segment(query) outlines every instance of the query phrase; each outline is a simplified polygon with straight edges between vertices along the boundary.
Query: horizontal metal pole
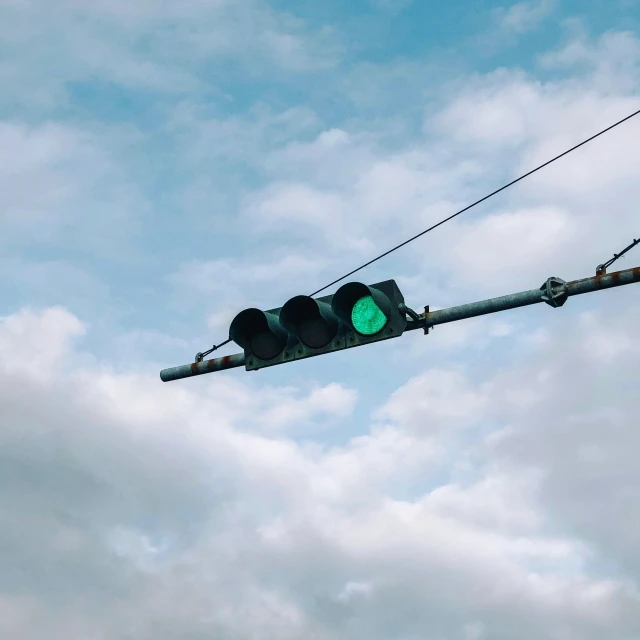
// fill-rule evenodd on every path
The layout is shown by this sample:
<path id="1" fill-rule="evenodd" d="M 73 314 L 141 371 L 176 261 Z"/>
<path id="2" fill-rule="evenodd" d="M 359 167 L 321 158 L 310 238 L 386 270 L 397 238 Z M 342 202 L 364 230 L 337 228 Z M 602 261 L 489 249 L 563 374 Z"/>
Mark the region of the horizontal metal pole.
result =
<path id="1" fill-rule="evenodd" d="M 619 286 L 640 282 L 640 267 L 636 267 L 628 269 L 574 281 L 568 282 L 567 285 L 568 296 L 573 296 Z"/>
<path id="2" fill-rule="evenodd" d="M 454 321 L 549 301 L 548 292 L 545 285 L 540 288 L 427 313 L 427 326 L 430 327 Z M 630 269 L 569 282 L 551 288 L 552 296 L 568 297 L 633 283 L 640 282 L 640 266 Z M 226 356 L 162 370 L 159 377 L 165 382 L 243 366 L 245 365 L 245 357 L 243 353 Z M 407 330 L 424 328 L 425 314 L 420 314 L 417 321 L 408 323 Z M 562 304 L 560 299 L 558 306 Z"/>
<path id="3" fill-rule="evenodd" d="M 538 288 L 531 290 L 431 312 L 427 314 L 427 325 L 430 327 L 459 320 L 544 302 L 547 294 L 546 290 Z M 630 269 L 573 281 L 552 289 L 553 293 L 559 294 L 565 292 L 568 297 L 633 283 L 640 282 L 640 266 Z M 418 322 L 413 323 L 407 328 L 414 329 L 423 328 L 424 324 L 425 314 L 420 314 Z"/>
<path id="4" fill-rule="evenodd" d="M 244 366 L 245 364 L 245 357 L 243 352 L 222 357 L 211 359 L 171 368 L 165 369 L 160 372 L 160 377 L 162 381 L 166 382 L 229 369 Z"/>

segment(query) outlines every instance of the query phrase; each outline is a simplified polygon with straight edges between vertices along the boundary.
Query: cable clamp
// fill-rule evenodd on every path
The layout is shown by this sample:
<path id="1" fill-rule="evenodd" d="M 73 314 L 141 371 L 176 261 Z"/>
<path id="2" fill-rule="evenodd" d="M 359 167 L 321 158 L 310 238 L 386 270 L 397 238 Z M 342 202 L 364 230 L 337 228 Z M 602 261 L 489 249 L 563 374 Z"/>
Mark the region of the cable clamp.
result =
<path id="1" fill-rule="evenodd" d="M 206 351 L 197 353 L 195 357 L 195 362 L 198 363 L 202 362 L 205 357 L 213 352 L 222 346 L 228 344 L 231 340 L 229 339 L 224 342 L 218 345 L 213 345 L 212 348 Z"/>
<path id="2" fill-rule="evenodd" d="M 620 258 L 624 256 L 627 252 L 640 243 L 640 239 L 634 239 L 632 243 L 624 249 L 618 254 L 614 253 L 614 257 L 604 263 L 597 266 L 596 271 L 596 276 L 601 276 L 606 274 L 607 268 Z"/>

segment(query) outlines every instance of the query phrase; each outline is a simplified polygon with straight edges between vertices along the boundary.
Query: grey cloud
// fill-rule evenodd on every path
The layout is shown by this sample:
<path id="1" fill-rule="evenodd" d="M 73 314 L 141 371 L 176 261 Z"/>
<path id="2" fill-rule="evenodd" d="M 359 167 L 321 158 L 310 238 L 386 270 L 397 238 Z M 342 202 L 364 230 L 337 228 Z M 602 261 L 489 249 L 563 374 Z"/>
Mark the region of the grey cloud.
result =
<path id="1" fill-rule="evenodd" d="M 575 334 L 564 363 L 509 376 L 508 384 L 497 374 L 485 408 L 474 403 L 459 409 L 471 425 L 494 415 L 517 430 L 472 463 L 481 479 L 488 460 L 502 466 L 502 482 L 513 483 L 496 501 L 482 492 L 499 490 L 499 483 L 466 483 L 409 500 L 395 497 L 394 483 L 428 440 L 409 435 L 411 418 L 421 401 L 420 385 L 408 385 L 382 412 L 397 421 L 389 434 L 376 431 L 335 449 L 309 448 L 247 431 L 249 413 L 265 414 L 260 405 L 246 413 L 232 409 L 251 389 L 232 382 L 214 381 L 197 393 L 186 386 L 162 387 L 143 376 L 119 375 L 91 368 L 55 377 L 38 377 L 28 369 L 3 373 L 0 484 L 3 524 L 0 534 L 1 589 L 12 614 L 0 622 L 3 631 L 30 640 L 42 637 L 44 620 L 52 637 L 76 633 L 112 638 L 190 637 L 279 638 L 309 637 L 318 639 L 403 636 L 467 639 L 474 628 L 493 638 L 559 636 L 563 629 L 590 640 L 633 632 L 637 613 L 632 586 L 610 577 L 603 581 L 585 571 L 585 562 L 593 563 L 580 541 L 598 533 L 601 541 L 595 560 L 616 552 L 631 554 L 613 527 L 591 528 L 611 490 L 623 494 L 635 481 L 634 471 L 615 473 L 625 459 L 618 448 L 610 449 L 608 480 L 581 509 L 565 509 L 564 521 L 550 495 L 565 505 L 564 474 L 555 477 L 556 455 L 570 457 L 562 435 L 578 425 L 572 419 L 579 393 L 556 399 L 556 379 L 588 369 L 594 377 L 614 376 L 626 357 L 620 336 L 634 326 L 628 314 L 603 338 L 595 357 L 580 357 L 580 347 L 594 340 L 589 332 Z M 521 389 L 551 367 L 552 375 L 537 384 L 535 422 L 521 409 Z M 519 485 L 520 466 L 551 467 L 541 486 L 542 507 L 536 500 L 536 475 Z M 29 331 L 47 334 L 61 317 L 44 315 Z M 575 518 L 575 528 L 565 528 L 562 537 L 545 529 L 550 515 L 557 526 Z M 455 445 L 440 443 L 458 456 L 478 445 L 459 440 Z M 444 413 L 437 419 L 445 433 L 463 418 Z M 389 447 L 389 437 L 414 437 L 412 447 Z M 632 388 L 615 397 L 621 408 L 635 404 Z M 539 428 L 552 414 L 556 422 L 553 433 Z M 504 519 L 512 506 L 521 511 L 517 521 Z M 576 466 L 568 474 L 579 482 L 585 470 Z M 631 451 L 634 442 L 629 434 L 620 444 Z M 392 409 L 402 396 L 405 407 L 400 414 Z M 238 398 L 231 404 L 220 401 L 234 392 Z M 55 357 L 75 360 L 72 350 Z M 629 493 L 619 508 L 631 506 Z M 327 482 L 336 479 L 338 493 Z M 77 331 L 67 319 L 67 331 Z"/>
<path id="2" fill-rule="evenodd" d="M 538 467 L 545 471 L 541 497 L 555 525 L 590 542 L 601 562 L 638 583 L 640 572 L 636 544 L 640 537 L 640 516 L 637 508 L 640 482 L 636 453 L 638 446 L 638 396 L 636 388 L 639 352 L 634 329 L 638 308 L 634 306 L 635 292 L 630 286 L 624 293 L 620 292 L 615 315 L 607 311 L 608 301 L 603 298 L 601 310 L 597 314 L 584 316 L 559 332 L 537 360 L 510 374 L 509 380 L 500 385 L 503 400 L 497 408 L 506 423 L 518 426 L 496 443 L 496 449 L 510 464 Z M 508 400 L 509 396 L 520 399 L 527 388 L 535 389 L 535 397 L 521 406 Z M 552 359 L 547 356 L 554 349 L 558 355 Z M 624 305 L 625 313 L 621 314 L 619 305 Z M 637 620 L 640 629 L 640 609 Z M 623 302 L 623 294 L 630 302 Z"/>

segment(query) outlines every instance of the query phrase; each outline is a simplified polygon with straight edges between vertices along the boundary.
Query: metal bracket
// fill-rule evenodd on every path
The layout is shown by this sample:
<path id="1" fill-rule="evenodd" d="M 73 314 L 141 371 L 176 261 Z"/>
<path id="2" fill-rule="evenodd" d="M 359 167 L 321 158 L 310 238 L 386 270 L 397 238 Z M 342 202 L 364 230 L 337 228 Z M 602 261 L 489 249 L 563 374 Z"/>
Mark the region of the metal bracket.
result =
<path id="1" fill-rule="evenodd" d="M 555 308 L 563 306 L 568 297 L 568 293 L 565 280 L 555 277 L 551 277 L 539 288 L 546 293 L 542 296 L 542 300 L 547 304 Z"/>
<path id="2" fill-rule="evenodd" d="M 605 275 L 608 267 L 612 265 L 615 261 L 624 256 L 627 252 L 638 244 L 640 244 L 640 239 L 634 239 L 633 242 L 618 254 L 614 254 L 613 258 L 604 263 L 597 266 L 596 271 L 596 276 L 600 276 Z"/>
<path id="3" fill-rule="evenodd" d="M 419 315 L 405 304 L 401 302 L 398 306 L 398 310 L 406 316 L 409 316 L 413 321 L 418 322 L 420 321 Z"/>
<path id="4" fill-rule="evenodd" d="M 424 307 L 425 311 L 425 315 L 422 319 L 419 314 L 412 309 L 408 307 L 403 303 L 401 303 L 397 306 L 399 311 L 412 319 L 413 323 L 409 323 L 410 328 L 414 328 L 423 327 L 425 336 L 429 332 L 429 328 L 427 324 L 427 315 L 429 311 L 429 306 Z"/>
<path id="5" fill-rule="evenodd" d="M 204 357 L 212 353 L 221 347 L 231 342 L 231 337 L 224 342 L 218 345 L 213 345 L 211 349 L 207 350 L 204 352 L 200 352 L 196 354 L 195 359 L 195 363 L 199 363 L 203 361 Z"/>

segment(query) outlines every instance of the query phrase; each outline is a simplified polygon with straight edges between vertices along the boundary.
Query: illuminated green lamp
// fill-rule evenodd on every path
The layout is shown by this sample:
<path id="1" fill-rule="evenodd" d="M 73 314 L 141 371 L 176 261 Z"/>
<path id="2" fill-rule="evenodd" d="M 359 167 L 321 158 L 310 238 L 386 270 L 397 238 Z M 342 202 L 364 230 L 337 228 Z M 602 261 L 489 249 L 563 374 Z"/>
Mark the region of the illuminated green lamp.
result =
<path id="1" fill-rule="evenodd" d="M 367 295 L 359 299 L 352 308 L 351 317 L 351 321 L 354 328 L 357 332 L 363 335 L 373 335 L 379 333 L 384 327 L 388 320 L 384 313 L 376 303 L 372 295 Z"/>

